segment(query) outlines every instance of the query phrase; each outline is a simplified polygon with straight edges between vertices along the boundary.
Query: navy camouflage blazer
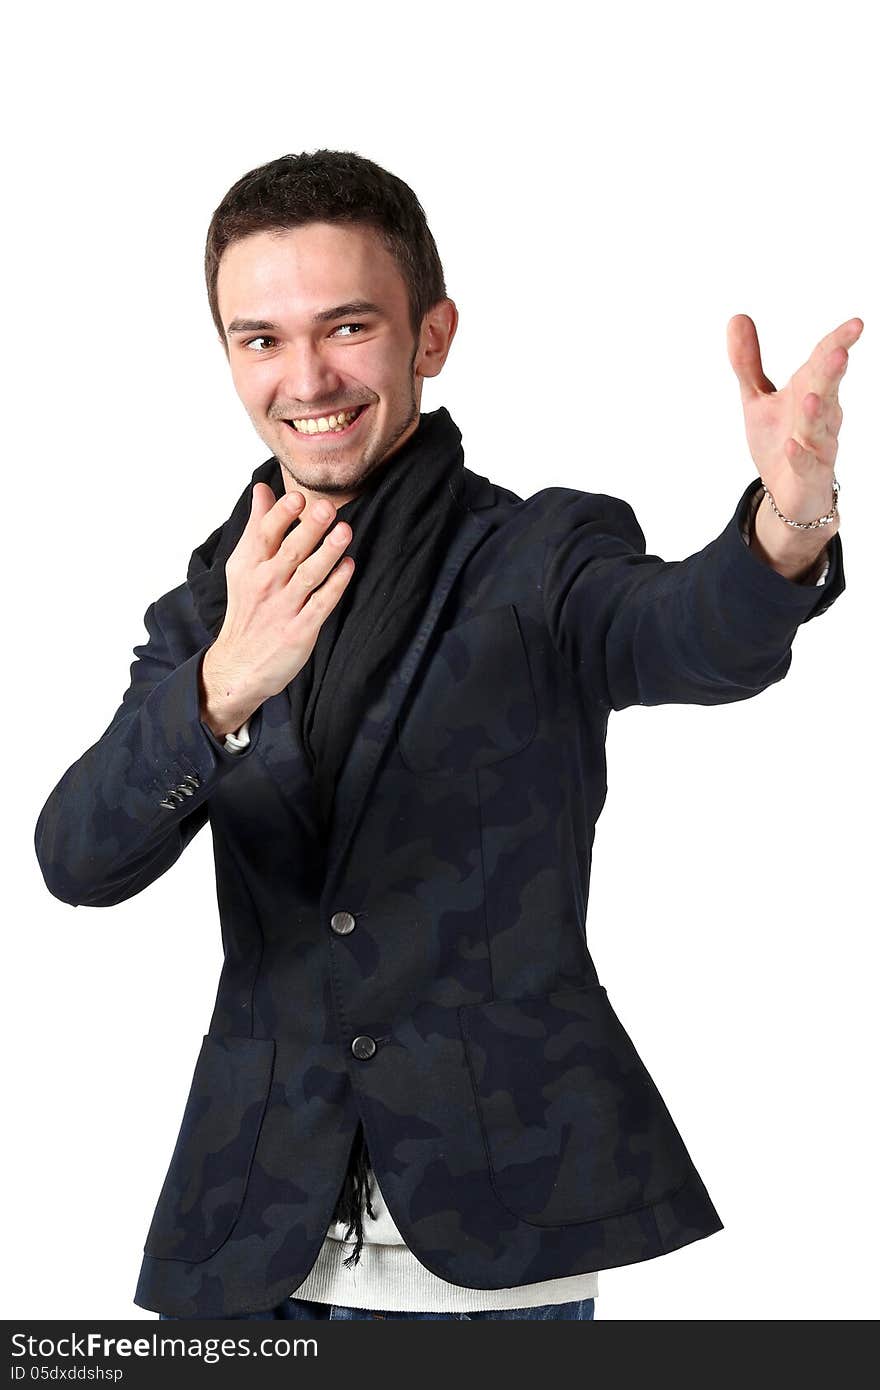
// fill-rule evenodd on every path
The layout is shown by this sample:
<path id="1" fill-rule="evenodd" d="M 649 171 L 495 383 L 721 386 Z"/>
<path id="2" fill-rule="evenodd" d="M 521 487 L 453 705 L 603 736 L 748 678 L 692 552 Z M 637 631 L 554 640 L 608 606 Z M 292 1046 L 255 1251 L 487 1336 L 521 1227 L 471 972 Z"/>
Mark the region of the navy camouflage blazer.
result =
<path id="1" fill-rule="evenodd" d="M 585 936 L 593 838 L 607 790 L 604 742 L 609 713 L 637 704 L 719 704 L 748 699 L 786 676 L 797 626 L 826 611 L 845 587 L 840 534 L 831 538 L 824 584 L 797 583 L 778 574 L 744 544 L 742 530 L 761 479 L 750 481 L 724 529 L 699 551 L 677 562 L 650 555 L 632 507 L 613 496 L 549 486 L 526 500 L 466 469 L 468 509 L 413 639 L 377 703 L 367 709 L 341 774 L 328 841 L 320 839 L 307 761 L 283 690 L 253 712 L 246 749 L 232 752 L 200 721 L 199 667 L 212 638 L 200 616 L 197 573 L 149 605 L 128 688 L 105 733 L 64 773 L 40 812 L 34 841 L 48 891 L 68 904 L 106 908 L 134 896 L 169 869 L 206 822 L 211 826 L 224 961 L 177 1140 L 145 1243 L 135 1303 L 176 1316 L 228 1316 L 270 1309 L 304 1281 L 327 1233 L 359 1118 L 388 1210 L 413 1254 L 435 1275 L 480 1290 L 508 1287 L 655 1258 L 718 1231 L 723 1226 L 663 1099 L 599 979 Z"/>

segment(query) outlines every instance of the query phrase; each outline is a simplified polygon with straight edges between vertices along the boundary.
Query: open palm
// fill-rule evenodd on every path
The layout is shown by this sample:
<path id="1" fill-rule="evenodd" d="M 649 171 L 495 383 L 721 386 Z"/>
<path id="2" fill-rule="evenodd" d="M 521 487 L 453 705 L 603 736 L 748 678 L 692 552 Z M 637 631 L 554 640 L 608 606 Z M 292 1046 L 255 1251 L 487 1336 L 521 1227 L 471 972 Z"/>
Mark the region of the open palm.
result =
<path id="1" fill-rule="evenodd" d="M 748 315 L 738 314 L 727 325 L 728 354 L 739 381 L 748 446 L 760 476 L 783 514 L 791 520 L 810 521 L 828 512 L 833 502 L 832 484 L 842 415 L 837 389 L 848 365 L 848 350 L 859 337 L 865 324 L 858 318 L 849 319 L 822 339 L 783 389 L 777 390 L 763 371 L 756 327 Z M 835 515 L 830 534 L 837 531 L 840 519 Z"/>

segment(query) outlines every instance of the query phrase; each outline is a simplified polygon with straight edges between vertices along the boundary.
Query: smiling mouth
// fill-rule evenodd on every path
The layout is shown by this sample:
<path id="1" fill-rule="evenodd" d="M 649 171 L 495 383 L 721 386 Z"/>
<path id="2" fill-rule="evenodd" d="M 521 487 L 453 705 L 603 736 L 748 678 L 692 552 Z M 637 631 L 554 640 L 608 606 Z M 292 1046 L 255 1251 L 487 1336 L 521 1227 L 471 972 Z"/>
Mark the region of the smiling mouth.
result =
<path id="1" fill-rule="evenodd" d="M 369 407 L 365 404 L 354 408 L 354 414 L 349 410 L 343 411 L 318 419 L 299 421 L 295 424 L 291 419 L 283 422 L 300 438 L 306 439 L 323 438 L 341 438 L 352 432 L 356 428 L 361 417 Z"/>

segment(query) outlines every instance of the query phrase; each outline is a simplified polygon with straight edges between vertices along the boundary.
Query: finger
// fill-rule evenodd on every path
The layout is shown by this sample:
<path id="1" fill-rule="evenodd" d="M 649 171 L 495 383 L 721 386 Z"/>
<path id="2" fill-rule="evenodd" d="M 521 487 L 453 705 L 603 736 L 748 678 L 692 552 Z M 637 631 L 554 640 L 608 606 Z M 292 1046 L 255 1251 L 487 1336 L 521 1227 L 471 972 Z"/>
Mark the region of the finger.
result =
<path id="1" fill-rule="evenodd" d="M 859 317 L 854 317 L 841 324 L 824 337 L 817 345 L 813 355 L 822 360 L 831 351 L 839 346 L 848 348 L 857 341 L 864 327 L 863 321 Z"/>
<path id="2" fill-rule="evenodd" d="M 793 438 L 789 438 L 785 443 L 783 451 L 792 470 L 799 478 L 811 485 L 821 482 L 823 492 L 827 492 L 829 498 L 828 511 L 833 504 L 834 492 L 834 468 L 833 463 L 829 466 L 816 459 L 815 455 Z"/>
<path id="3" fill-rule="evenodd" d="M 828 352 L 816 370 L 813 383 L 815 390 L 829 402 L 837 404 L 839 384 L 848 367 L 849 355 L 845 347 L 838 345 Z"/>
<path id="4" fill-rule="evenodd" d="M 756 327 L 748 315 L 740 314 L 734 316 L 727 324 L 727 344 L 729 359 L 739 382 L 741 398 L 744 404 L 757 395 L 772 393 L 777 389 L 764 373 Z"/>
<path id="5" fill-rule="evenodd" d="M 253 550 L 261 559 L 274 554 L 282 537 L 305 505 L 305 497 L 299 492 L 287 493 L 277 500 L 274 491 L 268 484 L 260 482 L 252 488 L 250 512 L 242 538 L 243 546 Z"/>
<path id="6" fill-rule="evenodd" d="M 270 558 L 276 559 L 279 569 L 286 572 L 283 576 L 285 583 L 291 574 L 306 558 L 315 553 L 323 538 L 327 539 L 328 528 L 335 532 L 334 546 L 342 541 L 342 549 L 351 539 L 351 528 L 343 521 L 334 526 L 337 508 L 329 499 L 320 498 L 310 503 L 306 512 L 299 511 L 297 524 L 282 531 L 280 545 L 276 539 L 275 547 Z M 338 558 L 338 550 L 333 558 Z"/>
<path id="7" fill-rule="evenodd" d="M 815 462 L 824 465 L 833 465 L 837 451 L 837 431 L 829 426 L 829 414 L 832 407 L 823 401 L 816 392 L 808 392 L 802 399 L 796 415 L 794 437 L 789 443 L 798 445 L 800 449 L 808 452 Z"/>
<path id="8" fill-rule="evenodd" d="M 298 534 L 300 527 L 284 541 L 278 553 L 279 568 L 290 568 L 289 586 L 298 591 L 301 603 L 305 602 L 311 593 L 324 582 L 327 576 L 340 559 L 341 554 L 352 540 L 352 528 L 342 520 L 335 525 L 315 551 L 304 552 Z"/>
<path id="9" fill-rule="evenodd" d="M 822 393 L 832 392 L 836 398 L 837 387 L 848 365 L 848 349 L 857 341 L 865 325 L 860 318 L 853 318 L 840 325 L 816 344 L 805 367 L 811 386 Z"/>
<path id="10" fill-rule="evenodd" d="M 271 509 L 275 504 L 277 499 L 272 488 L 267 483 L 259 482 L 252 487 L 251 494 L 251 506 L 248 522 L 249 526 L 256 521 L 260 521 Z"/>
<path id="11" fill-rule="evenodd" d="M 355 567 L 355 560 L 350 556 L 344 556 L 325 580 L 312 588 L 300 588 L 299 577 L 302 566 L 295 572 L 288 587 L 293 593 L 299 617 L 311 623 L 316 634 L 327 615 L 333 610 L 346 587 Z"/>
<path id="12" fill-rule="evenodd" d="M 796 413 L 795 426 L 795 434 L 804 447 L 817 451 L 826 433 L 822 399 L 814 390 L 802 397 L 800 405 Z"/>
<path id="13" fill-rule="evenodd" d="M 279 553 L 279 548 L 289 531 L 294 539 L 284 552 L 285 563 L 296 564 L 312 552 L 336 514 L 336 507 L 326 499 L 319 499 L 305 511 L 305 496 L 295 489 L 276 500 L 272 489 L 266 484 L 258 484 L 272 498 L 272 505 L 255 519 L 258 552 L 261 559 L 274 559 Z"/>

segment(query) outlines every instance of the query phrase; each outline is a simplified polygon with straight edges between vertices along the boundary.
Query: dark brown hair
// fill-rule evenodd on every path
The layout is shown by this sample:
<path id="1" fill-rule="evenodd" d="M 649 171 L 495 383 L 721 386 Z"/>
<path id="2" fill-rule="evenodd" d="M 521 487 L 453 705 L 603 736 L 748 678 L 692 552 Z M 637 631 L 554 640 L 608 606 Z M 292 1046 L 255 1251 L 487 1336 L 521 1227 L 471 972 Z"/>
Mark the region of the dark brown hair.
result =
<path id="1" fill-rule="evenodd" d="M 351 151 L 320 150 L 282 156 L 243 175 L 233 184 L 212 215 L 205 248 L 205 275 L 212 316 L 220 338 L 227 347 L 217 299 L 217 279 L 221 256 L 228 245 L 254 232 L 296 227 L 315 221 L 338 222 L 373 227 L 396 262 L 408 290 L 410 325 L 417 341 L 425 312 L 447 296 L 441 261 L 420 202 L 408 184 L 370 160 Z"/>

